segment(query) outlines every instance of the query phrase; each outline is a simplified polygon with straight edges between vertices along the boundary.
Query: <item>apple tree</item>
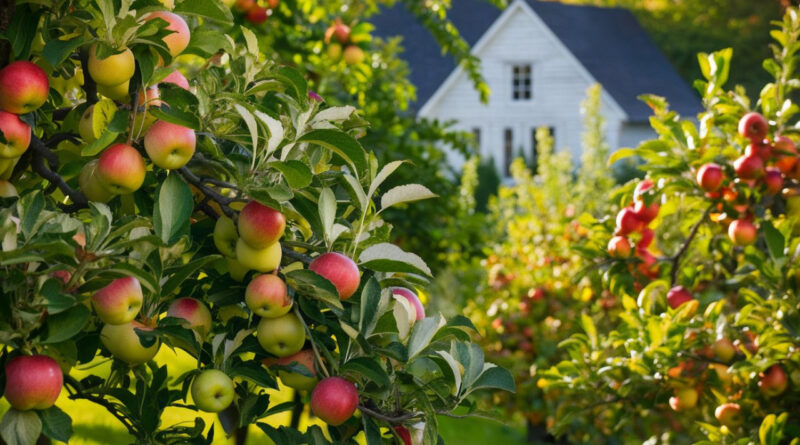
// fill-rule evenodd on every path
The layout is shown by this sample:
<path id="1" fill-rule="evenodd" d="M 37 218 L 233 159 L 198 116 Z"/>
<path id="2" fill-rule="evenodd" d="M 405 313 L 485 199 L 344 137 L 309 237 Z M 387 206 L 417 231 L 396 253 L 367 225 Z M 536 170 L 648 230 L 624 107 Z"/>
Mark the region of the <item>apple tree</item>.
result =
<path id="1" fill-rule="evenodd" d="M 94 402 L 116 417 L 138 443 L 210 443 L 216 434 L 238 434 L 249 425 L 257 425 L 276 443 L 368 443 L 438 443 L 436 414 L 449 415 L 458 407 L 473 415 L 475 392 L 486 389 L 514 390 L 514 381 L 506 370 L 485 361 L 482 349 L 471 341 L 472 324 L 468 318 L 427 314 L 412 289 L 428 282 L 432 273 L 421 258 L 390 243 L 393 228 L 381 218 L 388 209 L 436 196 L 421 184 L 386 186 L 388 177 L 405 166 L 399 160 L 382 165 L 359 141 L 368 125 L 355 107 L 330 105 L 312 90 L 305 69 L 274 62 L 269 38 L 261 38 L 219 1 L 82 0 L 40 3 L 12 2 L 5 31 L 8 60 L 0 60 L 0 239 L 0 340 L 0 386 L 11 408 L 0 422 L 0 436 L 9 444 L 34 444 L 41 435 L 66 442 L 72 431 L 70 415 L 57 407 L 58 396 Z M 328 427 L 275 426 L 267 417 L 305 406 Z M 153 358 L 161 348 L 181 349 L 196 359 L 197 368 L 180 375 Z M 225 432 L 217 432 L 199 416 L 171 425 L 161 420 L 167 408 L 219 413 Z M 109 359 L 112 367 L 78 378 L 70 376 L 76 365 L 86 369 Z M 296 16 L 309 13 L 292 2 L 269 5 Z M 275 390 L 299 392 L 293 402 L 272 403 Z"/>

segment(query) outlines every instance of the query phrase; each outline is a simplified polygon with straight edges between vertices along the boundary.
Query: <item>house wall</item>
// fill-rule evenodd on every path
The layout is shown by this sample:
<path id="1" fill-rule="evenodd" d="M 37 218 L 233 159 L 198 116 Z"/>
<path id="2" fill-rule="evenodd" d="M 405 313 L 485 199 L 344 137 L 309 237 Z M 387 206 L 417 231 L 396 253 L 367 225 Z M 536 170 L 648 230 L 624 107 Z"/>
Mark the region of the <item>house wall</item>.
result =
<path id="1" fill-rule="evenodd" d="M 492 92 L 489 104 L 482 104 L 471 82 L 459 68 L 420 110 L 420 116 L 457 121 L 457 128 L 469 131 L 478 128 L 481 134 L 480 151 L 483 156 L 492 156 L 501 171 L 504 161 L 504 134 L 506 127 L 513 130 L 513 152 L 515 157 L 521 147 L 529 157 L 532 150 L 532 130 L 541 126 L 554 127 L 556 150 L 569 150 L 576 160 L 580 158 L 582 125 L 580 107 L 587 89 L 596 82 L 523 2 L 515 2 L 505 11 L 474 48 L 474 52 L 482 61 L 482 72 Z M 532 63 L 533 92 L 532 99 L 527 101 L 512 101 L 512 65 L 522 63 Z M 624 115 L 604 91 L 602 111 L 607 123 L 606 132 L 611 147 L 619 147 Z M 453 166 L 458 168 L 464 161 L 459 154 L 447 153 Z"/>
<path id="2" fill-rule="evenodd" d="M 618 147 L 626 147 L 635 148 L 643 141 L 656 138 L 657 134 L 648 123 L 624 123 L 621 128 Z"/>

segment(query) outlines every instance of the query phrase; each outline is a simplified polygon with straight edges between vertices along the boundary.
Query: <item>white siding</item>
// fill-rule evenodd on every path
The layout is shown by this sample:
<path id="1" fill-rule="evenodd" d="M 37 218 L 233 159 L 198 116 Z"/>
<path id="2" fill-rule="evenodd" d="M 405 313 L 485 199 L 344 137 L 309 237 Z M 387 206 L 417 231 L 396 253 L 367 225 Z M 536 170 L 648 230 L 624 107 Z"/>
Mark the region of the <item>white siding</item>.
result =
<path id="1" fill-rule="evenodd" d="M 626 123 L 622 126 L 619 143 L 619 147 L 626 147 L 635 148 L 643 141 L 657 138 L 656 133 L 648 123 Z"/>
<path id="2" fill-rule="evenodd" d="M 502 168 L 504 156 L 504 129 L 511 128 L 514 133 L 513 155 L 523 146 L 526 154 L 531 153 L 531 130 L 541 126 L 554 126 L 557 150 L 569 149 L 575 160 L 580 159 L 582 123 L 580 108 L 586 91 L 595 81 L 527 6 L 519 0 L 508 7 L 475 47 L 475 54 L 482 59 L 482 71 L 492 93 L 488 104 L 483 104 L 466 75 L 459 69 L 422 108 L 420 114 L 425 117 L 458 121 L 458 128 L 470 131 L 474 128 L 481 128 L 481 155 L 494 157 L 498 167 Z M 515 101 L 511 99 L 512 65 L 532 63 L 533 77 L 533 98 L 528 101 Z M 614 148 L 618 147 L 621 125 L 626 117 L 604 91 L 602 113 L 606 119 L 609 144 Z M 458 154 L 449 153 L 452 165 L 458 168 L 463 161 Z"/>

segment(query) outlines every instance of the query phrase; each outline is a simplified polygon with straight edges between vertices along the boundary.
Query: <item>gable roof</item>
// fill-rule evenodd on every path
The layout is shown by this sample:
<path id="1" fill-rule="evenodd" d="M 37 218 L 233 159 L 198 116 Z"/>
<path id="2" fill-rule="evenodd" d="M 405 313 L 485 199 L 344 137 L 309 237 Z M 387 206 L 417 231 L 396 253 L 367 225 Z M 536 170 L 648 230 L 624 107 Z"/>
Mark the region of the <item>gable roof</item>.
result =
<path id="1" fill-rule="evenodd" d="M 524 0 L 575 57 L 614 99 L 633 122 L 645 122 L 652 113 L 650 109 L 636 98 L 639 94 L 651 93 L 666 97 L 672 109 L 687 117 L 692 116 L 702 109 L 697 95 L 682 78 L 631 13 L 625 9 L 567 5 L 556 2 L 533 0 Z M 375 26 L 375 34 L 381 37 L 402 36 L 405 52 L 401 56 L 410 64 L 410 81 L 417 87 L 417 103 L 420 107 L 428 101 L 457 66 L 452 57 L 444 55 L 431 33 L 399 3 L 369 19 Z M 453 0 L 448 16 L 470 46 L 474 45 L 498 18 L 502 11 L 484 0 Z"/>

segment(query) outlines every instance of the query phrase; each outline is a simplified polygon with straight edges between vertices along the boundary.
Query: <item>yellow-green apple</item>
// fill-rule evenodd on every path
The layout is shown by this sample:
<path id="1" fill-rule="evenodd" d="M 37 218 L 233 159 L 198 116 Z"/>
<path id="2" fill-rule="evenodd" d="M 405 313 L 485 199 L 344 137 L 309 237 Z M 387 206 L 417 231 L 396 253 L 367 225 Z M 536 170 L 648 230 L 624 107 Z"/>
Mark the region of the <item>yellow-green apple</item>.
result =
<path id="1" fill-rule="evenodd" d="M 94 142 L 97 138 L 94 132 L 93 118 L 93 114 L 95 106 L 96 105 L 92 104 L 85 110 L 80 119 L 78 126 L 78 132 L 81 137 L 86 143 L 90 143 Z"/>
<path id="2" fill-rule="evenodd" d="M 236 256 L 236 246 L 238 239 L 238 234 L 233 220 L 223 215 L 217 219 L 213 233 L 213 241 L 219 252 L 228 257 L 232 258 Z"/>
<path id="3" fill-rule="evenodd" d="M 358 392 L 354 384 L 343 378 L 334 376 L 323 379 L 318 383 L 312 392 L 311 396 L 310 405 L 312 412 L 323 421 L 332 426 L 336 426 L 340 425 L 349 419 L 354 413 L 358 405 L 359 397 Z"/>
<path id="4" fill-rule="evenodd" d="M 631 254 L 632 251 L 630 242 L 626 237 L 620 236 L 614 236 L 609 240 L 608 247 L 608 253 L 611 257 L 616 258 L 628 258 Z"/>
<path id="5" fill-rule="evenodd" d="M 720 361 L 724 363 L 729 363 L 735 356 L 737 351 L 736 348 L 730 340 L 726 338 L 719 338 L 712 346 L 712 350 L 716 358 Z"/>
<path id="6" fill-rule="evenodd" d="M 144 143 L 145 149 L 150 159 L 155 165 L 165 169 L 177 169 L 187 164 L 195 152 L 196 140 L 195 130 L 165 121 L 156 121 L 147 132 L 144 138 Z"/>
<path id="7" fill-rule="evenodd" d="M 247 21 L 253 24 L 258 25 L 262 24 L 267 21 L 268 17 L 268 10 L 260 5 L 256 5 L 248 11 L 245 17 Z"/>
<path id="8" fill-rule="evenodd" d="M 47 409 L 53 406 L 62 390 L 63 380 L 62 370 L 56 360 L 46 355 L 34 355 L 30 356 L 18 356 L 9 360 L 4 370 L 6 383 L 4 395 L 11 406 L 16 410 L 23 411 L 34 409 L 39 410 Z"/>
<path id="9" fill-rule="evenodd" d="M 0 198 L 9 198 L 18 196 L 17 190 L 12 183 L 4 179 L 0 179 Z"/>
<path id="10" fill-rule="evenodd" d="M 245 319 L 249 319 L 249 314 L 247 310 L 240 304 L 232 304 L 223 306 L 218 309 L 218 316 L 223 324 L 228 323 L 232 318 L 237 317 Z"/>
<path id="11" fill-rule="evenodd" d="M 88 70 L 91 77 L 98 85 L 111 86 L 116 86 L 127 83 L 133 77 L 135 70 L 135 61 L 133 53 L 129 48 L 125 48 L 120 52 L 111 55 L 103 59 L 99 59 L 96 54 L 97 45 L 95 43 L 90 49 L 88 61 Z"/>
<path id="12" fill-rule="evenodd" d="M 285 216 L 279 211 L 255 201 L 250 201 L 241 211 L 238 218 L 238 231 L 240 238 L 253 248 L 262 249 L 277 242 L 284 232 L 286 223 Z"/>
<path id="13" fill-rule="evenodd" d="M 673 309 L 680 307 L 681 305 L 694 299 L 692 295 L 685 287 L 681 286 L 675 286 L 668 291 L 667 296 L 667 302 L 669 306 Z"/>
<path id="14" fill-rule="evenodd" d="M 700 167 L 697 172 L 697 182 L 701 189 L 707 192 L 713 192 L 718 190 L 721 186 L 724 174 L 721 167 L 714 163 L 708 163 Z"/>
<path id="15" fill-rule="evenodd" d="M 110 99 L 120 102 L 128 102 L 130 80 L 128 80 L 116 85 L 107 85 L 97 84 L 97 92 L 102 95 Z"/>
<path id="16" fill-rule="evenodd" d="M 236 246 L 236 258 L 240 264 L 249 270 L 253 270 L 261 272 L 269 272 L 276 269 L 280 264 L 282 253 L 280 245 L 277 241 L 266 248 L 260 249 L 254 248 L 250 246 L 239 237 Z"/>
<path id="17" fill-rule="evenodd" d="M 278 375 L 284 385 L 297 390 L 301 390 L 305 391 L 313 389 L 317 382 L 317 376 L 314 365 L 315 356 L 312 349 L 306 349 L 294 354 L 286 357 L 278 358 L 267 358 L 261 362 L 266 366 L 272 366 L 276 365 L 289 367 L 293 364 L 308 375 L 298 372 L 284 370 L 282 369 L 278 371 Z"/>
<path id="18" fill-rule="evenodd" d="M 160 3 L 166 8 L 170 10 L 174 9 L 174 0 L 159 0 Z"/>
<path id="19" fill-rule="evenodd" d="M 416 316 L 415 319 L 418 320 L 425 318 L 425 311 L 423 306 L 417 295 L 409 289 L 402 287 L 394 287 L 392 290 L 393 295 L 398 295 L 406 299 L 411 305 L 414 308 Z"/>
<path id="20" fill-rule="evenodd" d="M 626 207 L 619 212 L 616 219 L 616 235 L 624 236 L 641 230 L 643 226 L 642 220 L 638 216 L 632 207 Z"/>
<path id="21" fill-rule="evenodd" d="M 290 312 L 280 317 L 274 318 L 262 318 L 257 327 L 257 339 L 264 350 L 278 357 L 286 357 L 295 354 L 301 350 L 305 342 L 305 332 L 303 324 L 296 314 Z"/>
<path id="22" fill-rule="evenodd" d="M 743 246 L 752 244 L 756 241 L 757 235 L 757 230 L 755 225 L 751 221 L 743 219 L 732 221 L 728 228 L 728 235 L 734 245 Z"/>
<path id="23" fill-rule="evenodd" d="M 330 281 L 336 288 L 339 294 L 341 300 L 346 300 L 352 296 L 358 288 L 360 281 L 360 272 L 355 262 L 348 257 L 340 253 L 335 252 L 331 252 L 320 255 L 309 264 L 309 269 L 315 272 Z"/>
<path id="24" fill-rule="evenodd" d="M 98 160 L 95 159 L 85 164 L 82 168 L 78 177 L 78 184 L 80 190 L 88 200 L 92 201 L 105 203 L 112 199 L 114 195 L 98 177 L 96 171 Z"/>
<path id="25" fill-rule="evenodd" d="M 10 159 L 19 157 L 28 149 L 31 138 L 31 128 L 16 115 L 5 111 L 0 111 L 0 158 Z"/>
<path id="26" fill-rule="evenodd" d="M 178 70 L 174 70 L 160 82 L 162 83 L 170 83 L 178 86 L 186 90 L 190 90 L 190 86 L 187 79 Z"/>
<path id="27" fill-rule="evenodd" d="M 229 274 L 233 280 L 238 282 L 242 282 L 247 273 L 250 269 L 241 264 L 236 258 L 226 257 L 226 261 Z"/>
<path id="28" fill-rule="evenodd" d="M 108 285 L 97 291 L 92 297 L 92 304 L 99 318 L 105 323 L 115 325 L 119 325 L 127 323 L 135 319 L 141 309 L 143 302 L 143 295 L 140 283 L 135 277 L 125 277 L 114 280 Z"/>
<path id="29" fill-rule="evenodd" d="M 787 389 L 788 382 L 786 373 L 780 365 L 775 364 L 762 373 L 761 373 L 758 385 L 761 392 L 767 397 L 774 397 L 783 393 Z"/>
<path id="30" fill-rule="evenodd" d="M 739 178 L 747 180 L 759 178 L 764 175 L 764 162 L 759 156 L 752 154 L 748 155 L 746 154 L 736 159 L 733 164 L 736 174 Z"/>
<path id="31" fill-rule="evenodd" d="M 182 53 L 189 43 L 190 39 L 190 31 L 184 19 L 180 16 L 174 13 L 166 11 L 156 11 L 145 16 L 145 20 L 151 20 L 157 18 L 165 20 L 168 24 L 166 29 L 173 32 L 165 36 L 163 40 L 168 48 L 171 55 L 175 57 Z"/>
<path id="32" fill-rule="evenodd" d="M 105 149 L 98 160 L 96 171 L 99 178 L 109 191 L 115 194 L 132 193 L 140 188 L 144 181 L 146 171 L 144 160 L 138 151 L 130 145 L 123 143 L 117 143 Z"/>
<path id="33" fill-rule="evenodd" d="M 744 115 L 739 121 L 738 126 L 739 134 L 744 137 L 752 141 L 758 142 L 762 141 L 767 135 L 768 127 L 768 123 L 764 116 L 756 112 L 751 112 Z"/>
<path id="34" fill-rule="evenodd" d="M 669 399 L 669 406 L 675 411 L 684 411 L 695 407 L 698 400 L 698 393 L 696 389 L 691 387 L 687 388 L 682 388 L 676 389 L 674 396 Z"/>
<path id="35" fill-rule="evenodd" d="M 45 72 L 34 63 L 26 61 L 15 61 L 0 70 L 0 109 L 17 115 L 29 113 L 36 110 L 46 102 L 49 92 L 49 80 Z"/>
<path id="36" fill-rule="evenodd" d="M 266 318 L 275 318 L 283 315 L 289 312 L 292 306 L 292 302 L 288 295 L 287 288 L 283 280 L 277 276 L 272 274 L 263 274 L 254 278 L 248 285 L 245 292 L 245 300 L 248 307 L 252 312 L 259 316 Z"/>
<path id="37" fill-rule="evenodd" d="M 363 50 L 359 47 L 355 45 L 350 45 L 345 48 L 343 55 L 344 60 L 348 65 L 352 65 L 362 63 L 365 58 L 365 54 Z"/>
<path id="38" fill-rule="evenodd" d="M 160 345 L 158 341 L 148 347 L 143 346 L 135 329 L 146 331 L 152 330 L 152 328 L 148 327 L 137 321 L 133 321 L 128 323 L 119 325 L 106 324 L 101 330 L 100 337 L 101 342 L 112 355 L 122 361 L 132 365 L 136 365 L 144 363 L 152 359 L 158 352 Z"/>
<path id="39" fill-rule="evenodd" d="M 341 59 L 343 51 L 341 44 L 337 43 L 330 43 L 327 48 L 327 55 L 333 62 L 337 62 Z"/>
<path id="40" fill-rule="evenodd" d="M 720 423 L 721 424 L 731 428 L 740 426 L 744 420 L 741 411 L 741 407 L 735 403 L 725 403 L 717 407 L 715 411 L 715 416 Z"/>
<path id="41" fill-rule="evenodd" d="M 789 174 L 796 165 L 798 158 L 798 151 L 796 145 L 792 140 L 785 136 L 778 136 L 774 142 L 774 153 L 777 159 L 776 160 L 775 165 L 783 174 Z"/>
<path id="42" fill-rule="evenodd" d="M 0 158 L 0 179 L 8 179 L 12 176 L 14 168 L 16 165 L 19 159 L 18 157 L 14 158 Z"/>
<path id="43" fill-rule="evenodd" d="M 767 167 L 765 173 L 764 182 L 767 194 L 772 195 L 776 195 L 782 190 L 784 181 L 783 175 L 778 168 L 772 167 Z"/>
<path id="44" fill-rule="evenodd" d="M 193 401 L 195 406 L 202 411 L 215 413 L 223 410 L 229 406 L 233 401 L 235 393 L 234 386 L 232 379 L 222 371 L 215 369 L 209 369 L 201 372 L 192 382 L 191 391 Z"/>
<path id="45" fill-rule="evenodd" d="M 168 309 L 167 314 L 168 317 L 180 318 L 184 320 L 184 325 L 191 329 L 195 330 L 199 333 L 201 337 L 204 337 L 210 332 L 212 324 L 212 319 L 210 311 L 204 303 L 196 299 L 188 297 L 183 297 L 172 302 Z"/>

